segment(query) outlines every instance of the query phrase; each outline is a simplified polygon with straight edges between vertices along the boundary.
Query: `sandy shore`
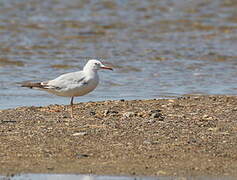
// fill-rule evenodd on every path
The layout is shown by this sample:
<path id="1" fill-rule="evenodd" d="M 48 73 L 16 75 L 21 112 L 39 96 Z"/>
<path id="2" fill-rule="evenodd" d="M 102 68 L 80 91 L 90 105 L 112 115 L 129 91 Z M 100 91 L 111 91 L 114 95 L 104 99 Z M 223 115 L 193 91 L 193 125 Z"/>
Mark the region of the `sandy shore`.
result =
<path id="1" fill-rule="evenodd" d="M 122 101 L 113 101 L 80 103 L 75 106 L 75 119 L 70 119 L 66 106 L 53 105 L 45 107 L 23 107 L 0 111 L 0 174 L 29 173 L 86 173 L 120 175 L 182 175 L 186 176 L 193 175 L 222 175 L 237 176 L 237 97 L 229 96 L 192 96 L 177 99 Z"/>

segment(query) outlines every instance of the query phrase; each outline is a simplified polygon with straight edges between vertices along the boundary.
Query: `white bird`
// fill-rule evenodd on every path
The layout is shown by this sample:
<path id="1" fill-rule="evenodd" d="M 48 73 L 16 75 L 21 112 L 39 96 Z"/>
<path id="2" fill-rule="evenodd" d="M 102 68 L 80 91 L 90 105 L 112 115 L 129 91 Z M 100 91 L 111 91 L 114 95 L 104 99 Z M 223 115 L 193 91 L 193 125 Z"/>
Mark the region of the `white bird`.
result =
<path id="1" fill-rule="evenodd" d="M 71 97 L 70 106 L 71 104 L 71 117 L 73 117 L 73 101 L 74 97 L 81 96 L 85 95 L 94 90 L 97 86 L 99 82 L 99 77 L 97 71 L 101 69 L 114 70 L 110 67 L 108 67 L 104 65 L 98 60 L 92 59 L 87 62 L 82 71 L 73 72 L 64 74 L 60 76 L 55 79 L 47 81 L 35 83 L 29 82 L 22 84 L 22 87 L 26 87 L 30 88 L 43 90 L 56 95 L 60 96 Z"/>

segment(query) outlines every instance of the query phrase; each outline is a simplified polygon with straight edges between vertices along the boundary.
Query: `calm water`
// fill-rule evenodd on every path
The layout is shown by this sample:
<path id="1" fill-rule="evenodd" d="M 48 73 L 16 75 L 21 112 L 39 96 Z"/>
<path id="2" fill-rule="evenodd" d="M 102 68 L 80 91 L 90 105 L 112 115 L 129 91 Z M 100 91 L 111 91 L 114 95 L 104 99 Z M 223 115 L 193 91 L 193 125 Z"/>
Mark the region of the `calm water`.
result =
<path id="1" fill-rule="evenodd" d="M 111 99 L 133 99 L 156 98 L 167 96 L 179 96 L 185 94 L 237 94 L 237 0 L 151 0 L 143 1 L 131 0 L 127 1 L 123 0 L 112 1 L 106 0 L 45 0 L 0 0 L 0 109 L 10 108 L 20 106 L 58 104 L 69 104 L 69 98 L 55 97 L 44 92 L 31 90 L 19 87 L 18 83 L 29 80 L 37 81 L 54 78 L 63 73 L 80 70 L 89 58 L 99 58 L 114 65 L 115 71 L 111 72 L 104 71 L 100 73 L 102 82 L 95 91 L 88 95 L 76 99 L 76 101 L 93 101 Z"/>
<path id="2" fill-rule="evenodd" d="M 66 174 L 23 174 L 21 175 L 17 175 L 10 177 L 8 177 L 0 176 L 0 180 L 233 180 L 236 178 L 228 177 L 210 177 L 206 176 L 198 177 L 172 177 L 166 176 L 168 177 L 163 176 L 159 177 L 140 177 L 116 176 L 106 176 L 86 175 L 82 175 L 70 174 L 72 175 Z"/>

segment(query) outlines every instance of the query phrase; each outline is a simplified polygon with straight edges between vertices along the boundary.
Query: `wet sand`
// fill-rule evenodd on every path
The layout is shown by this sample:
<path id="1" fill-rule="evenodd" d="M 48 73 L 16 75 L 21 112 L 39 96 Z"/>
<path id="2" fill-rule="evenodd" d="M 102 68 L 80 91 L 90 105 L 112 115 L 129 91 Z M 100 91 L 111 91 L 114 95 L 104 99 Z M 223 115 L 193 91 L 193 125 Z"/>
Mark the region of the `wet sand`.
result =
<path id="1" fill-rule="evenodd" d="M 71 119 L 67 110 L 68 106 L 52 105 L 45 107 L 23 107 L 0 111 L 0 174 L 31 173 L 85 173 L 119 175 L 172 175 L 186 176 L 205 175 L 220 175 L 237 176 L 237 97 L 231 96 L 189 96 L 175 99 L 122 101 L 112 101 L 81 103 L 75 105 L 75 119 Z"/>

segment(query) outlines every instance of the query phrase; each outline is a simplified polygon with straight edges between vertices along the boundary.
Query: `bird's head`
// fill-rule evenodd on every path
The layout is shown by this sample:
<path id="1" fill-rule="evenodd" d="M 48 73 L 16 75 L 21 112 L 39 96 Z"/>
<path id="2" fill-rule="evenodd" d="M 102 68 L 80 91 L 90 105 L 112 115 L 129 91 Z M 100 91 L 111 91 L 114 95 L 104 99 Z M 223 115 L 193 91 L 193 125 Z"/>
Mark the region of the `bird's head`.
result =
<path id="1" fill-rule="evenodd" d="M 93 59 L 91 60 L 89 60 L 85 66 L 83 70 L 91 70 L 96 71 L 101 69 L 114 70 L 110 67 L 106 66 L 101 62 L 99 60 Z"/>

